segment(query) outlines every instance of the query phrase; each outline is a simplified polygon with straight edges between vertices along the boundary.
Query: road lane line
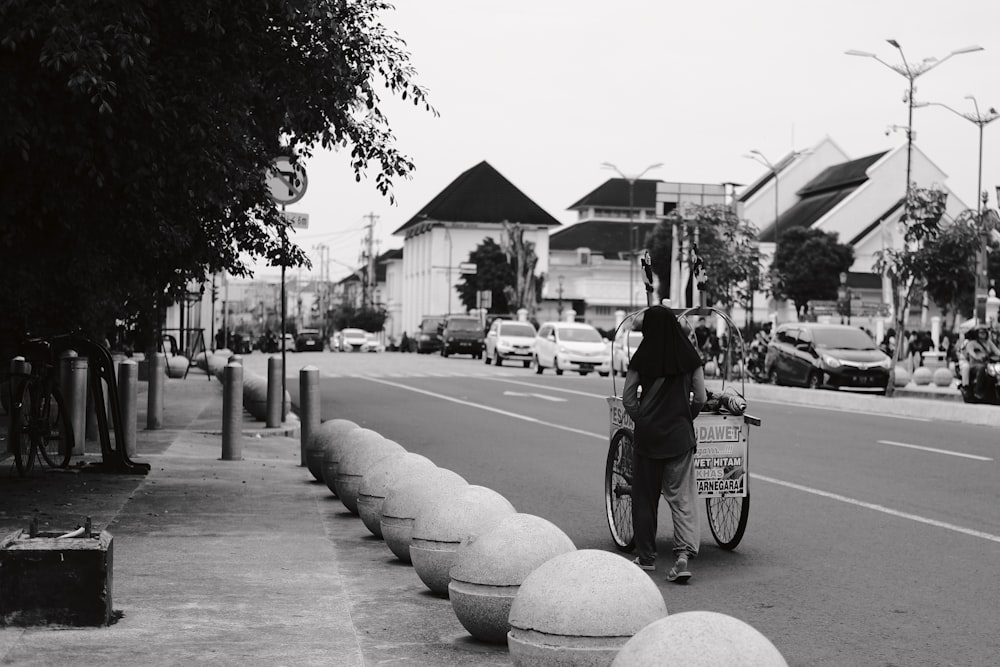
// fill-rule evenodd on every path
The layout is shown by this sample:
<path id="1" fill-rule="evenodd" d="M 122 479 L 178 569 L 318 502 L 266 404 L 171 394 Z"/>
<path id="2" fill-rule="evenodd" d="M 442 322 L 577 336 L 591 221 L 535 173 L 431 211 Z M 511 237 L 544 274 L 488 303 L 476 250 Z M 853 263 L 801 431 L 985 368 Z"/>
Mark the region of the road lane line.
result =
<path id="1" fill-rule="evenodd" d="M 518 392 L 509 390 L 505 390 L 503 395 L 510 396 L 536 398 L 553 402 L 566 402 L 567 399 L 531 392 Z"/>
<path id="2" fill-rule="evenodd" d="M 877 443 L 912 449 L 967 458 L 980 461 L 993 461 L 993 458 L 970 454 L 946 450 L 894 441 L 884 440 L 878 440 Z"/>
<path id="3" fill-rule="evenodd" d="M 750 477 L 759 480 L 826 498 L 873 510 L 897 517 L 983 539 L 1000 543 L 1000 536 L 959 526 L 952 524 L 896 510 L 880 505 L 863 501 L 810 487 L 776 479 L 750 472 Z"/>
<path id="4" fill-rule="evenodd" d="M 504 379 L 492 377 L 485 377 L 487 379 L 519 385 L 538 389 L 542 389 L 550 391 L 555 391 L 593 398 L 605 399 L 611 394 L 597 394 L 547 385 L 528 382 Z"/>
<path id="5" fill-rule="evenodd" d="M 597 434 L 579 429 L 541 420 L 512 412 L 488 406 L 478 404 L 437 393 L 398 383 L 372 377 L 363 377 L 364 380 L 422 394 L 443 400 L 509 417 L 544 426 L 606 441 L 608 440 L 607 434 Z"/>
<path id="6" fill-rule="evenodd" d="M 931 422 L 931 419 L 918 417 L 878 412 L 833 407 L 798 403 L 791 403 L 784 401 L 769 400 L 758 398 L 754 398 L 751 403 L 766 403 L 788 407 L 798 407 L 856 414 L 915 421 L 924 422 Z"/>

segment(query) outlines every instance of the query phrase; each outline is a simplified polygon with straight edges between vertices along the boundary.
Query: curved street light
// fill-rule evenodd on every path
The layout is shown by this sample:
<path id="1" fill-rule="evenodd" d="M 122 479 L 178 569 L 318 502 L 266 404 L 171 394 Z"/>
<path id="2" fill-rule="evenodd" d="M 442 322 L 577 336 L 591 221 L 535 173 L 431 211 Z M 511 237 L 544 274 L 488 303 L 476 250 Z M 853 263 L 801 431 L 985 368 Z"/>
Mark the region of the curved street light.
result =
<path id="1" fill-rule="evenodd" d="M 630 280 L 629 293 L 629 302 L 630 310 L 634 310 L 634 281 L 636 252 L 635 243 L 635 229 L 633 217 L 634 197 L 634 183 L 641 179 L 643 175 L 652 170 L 663 166 L 662 162 L 654 164 L 648 166 L 636 176 L 627 176 L 614 164 L 604 161 L 600 166 L 614 171 L 624 180 L 628 182 L 628 193 L 629 197 L 628 204 L 629 236 L 629 276 Z"/>
<path id="2" fill-rule="evenodd" d="M 882 59 L 874 53 L 852 49 L 845 51 L 846 55 L 872 58 L 907 79 L 909 84 L 903 100 L 908 104 L 908 122 L 906 128 L 907 140 L 906 195 L 905 214 L 908 219 L 911 187 L 912 153 L 913 141 L 913 117 L 915 85 L 915 80 L 924 74 L 939 66 L 954 56 L 983 50 L 983 47 L 975 45 L 954 50 L 941 59 L 933 57 L 925 58 L 917 63 L 912 63 L 907 60 L 901 46 L 896 39 L 886 39 L 888 43 L 900 52 L 901 64 L 892 64 Z"/>
<path id="3" fill-rule="evenodd" d="M 783 168 L 792 162 L 797 157 L 808 154 L 811 151 L 805 150 L 794 150 L 776 165 L 769 160 L 762 152 L 756 149 L 752 149 L 742 157 L 756 161 L 769 169 L 773 177 L 775 194 L 774 203 L 774 242 L 775 248 L 772 260 L 772 267 L 776 259 L 778 244 L 778 234 L 779 230 L 778 223 L 780 209 L 779 208 L 779 166 Z"/>

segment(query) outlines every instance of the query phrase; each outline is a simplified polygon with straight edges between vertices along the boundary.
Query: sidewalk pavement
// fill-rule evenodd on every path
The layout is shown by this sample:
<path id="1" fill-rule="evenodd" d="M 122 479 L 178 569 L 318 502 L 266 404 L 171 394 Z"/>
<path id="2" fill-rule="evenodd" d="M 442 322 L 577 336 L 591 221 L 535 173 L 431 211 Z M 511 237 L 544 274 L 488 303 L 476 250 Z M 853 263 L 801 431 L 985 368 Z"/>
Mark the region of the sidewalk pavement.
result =
<path id="1" fill-rule="evenodd" d="M 42 530 L 72 529 L 91 516 L 95 531 L 106 529 L 114 536 L 113 607 L 119 620 L 107 628 L 68 629 L 7 627 L 0 630 L 0 663 L 22 665 L 173 665 L 203 663 L 226 665 L 335 665 L 349 667 L 386 662 L 408 662 L 415 665 L 510 665 L 507 649 L 474 641 L 457 620 L 448 600 L 432 596 L 410 566 L 397 561 L 388 548 L 300 465 L 300 437 L 245 420 L 242 461 L 221 461 L 221 386 L 194 374 L 185 380 L 166 380 L 163 429 L 145 431 L 144 400 L 140 400 L 137 460 L 153 464 L 149 476 L 40 471 L 25 479 L 18 478 L 8 458 L 0 475 L 0 536 L 25 528 L 36 514 Z"/>
<path id="2" fill-rule="evenodd" d="M 119 620 L 109 627 L 84 629 L 0 628 L 0 663 L 23 665 L 173 665 L 199 662 L 226 665 L 335 665 L 348 667 L 394 662 L 422 665 L 510 665 L 506 647 L 483 644 L 471 638 L 458 621 L 448 601 L 431 595 L 410 566 L 402 563 L 300 465 L 300 442 L 291 416 L 282 429 L 266 429 L 258 422 L 244 421 L 243 461 L 220 461 L 222 391 L 218 382 L 193 373 L 185 380 L 166 380 L 163 429 L 145 431 L 145 400 L 141 396 L 136 460 L 153 464 L 147 476 L 39 470 L 26 479 L 16 477 L 10 458 L 0 463 L 0 536 L 25 528 L 36 515 L 42 530 L 73 529 L 90 515 L 96 530 L 106 529 L 114 536 L 113 605 Z M 904 397 L 874 401 L 866 395 L 747 384 L 746 393 L 752 409 L 754 400 L 789 402 L 1000 425 L 1000 408 Z"/>

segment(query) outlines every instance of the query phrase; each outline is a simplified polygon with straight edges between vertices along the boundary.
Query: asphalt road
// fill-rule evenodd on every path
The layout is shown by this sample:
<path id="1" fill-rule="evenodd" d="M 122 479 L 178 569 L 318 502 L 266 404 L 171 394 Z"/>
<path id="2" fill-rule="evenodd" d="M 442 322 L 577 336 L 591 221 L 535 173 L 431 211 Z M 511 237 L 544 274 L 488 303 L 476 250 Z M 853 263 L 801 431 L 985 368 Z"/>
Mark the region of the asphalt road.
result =
<path id="1" fill-rule="evenodd" d="M 816 392 L 815 407 L 763 400 L 752 403 L 748 411 L 764 420 L 750 437 L 751 509 L 746 536 L 734 553 L 717 548 L 703 520 L 702 552 L 692 565 L 695 576 L 689 586 L 675 586 L 662 580 L 670 559 L 670 529 L 665 505 L 661 514 L 659 570 L 652 576 L 662 591 L 669 611 L 712 610 L 740 618 L 767 635 L 792 665 L 994 665 L 1000 644 L 996 603 L 1000 596 L 1000 524 L 996 460 L 1000 455 L 1000 438 L 988 427 L 878 415 L 878 401 L 894 400 L 872 396 L 870 413 L 823 408 L 824 392 Z M 517 366 L 498 368 L 469 359 L 411 355 L 306 353 L 289 357 L 289 377 L 306 363 L 320 367 L 323 418 L 344 417 L 375 430 L 475 483 L 501 492 L 520 511 L 544 517 L 562 528 L 579 548 L 614 549 L 604 517 L 603 480 L 609 418 L 604 397 L 612 392 L 611 378 L 541 375 Z M 295 399 L 296 382 L 288 382 Z"/>

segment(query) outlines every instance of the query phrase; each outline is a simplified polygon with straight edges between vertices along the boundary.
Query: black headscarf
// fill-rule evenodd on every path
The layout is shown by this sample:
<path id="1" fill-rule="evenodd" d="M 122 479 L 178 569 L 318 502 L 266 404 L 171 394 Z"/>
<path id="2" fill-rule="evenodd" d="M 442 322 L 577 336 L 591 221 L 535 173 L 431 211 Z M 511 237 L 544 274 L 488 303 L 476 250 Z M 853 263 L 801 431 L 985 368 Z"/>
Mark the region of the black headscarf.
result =
<path id="1" fill-rule="evenodd" d="M 643 339 L 629 362 L 629 369 L 637 371 L 641 377 L 664 377 L 689 373 L 703 364 L 700 355 L 683 330 L 677 318 L 671 310 L 661 305 L 650 306 L 644 313 L 642 327 Z"/>

